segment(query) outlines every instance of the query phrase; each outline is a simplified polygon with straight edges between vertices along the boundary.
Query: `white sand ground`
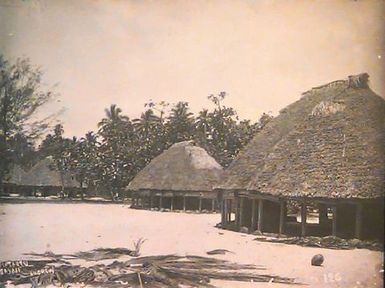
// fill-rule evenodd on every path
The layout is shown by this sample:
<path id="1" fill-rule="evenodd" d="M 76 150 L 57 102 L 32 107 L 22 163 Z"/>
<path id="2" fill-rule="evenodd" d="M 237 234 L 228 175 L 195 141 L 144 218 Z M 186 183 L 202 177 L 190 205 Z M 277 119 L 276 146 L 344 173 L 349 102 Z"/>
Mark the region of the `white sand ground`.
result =
<path id="1" fill-rule="evenodd" d="M 295 278 L 311 287 L 382 287 L 382 280 L 378 270 L 383 258 L 383 253 L 363 249 L 349 250 L 334 250 L 315 248 L 308 248 L 292 245 L 265 243 L 253 241 L 254 236 L 216 229 L 214 225 L 219 221 L 219 214 L 190 214 L 133 210 L 124 205 L 110 204 L 72 204 L 32 203 L 30 204 L 0 204 L 0 260 L 8 260 L 27 259 L 22 253 L 35 252 L 43 253 L 48 250 L 57 253 L 70 253 L 102 247 L 123 247 L 132 248 L 132 243 L 142 236 L 148 240 L 142 246 L 142 256 L 163 254 L 196 255 L 206 256 L 207 251 L 215 249 L 225 249 L 235 252 L 231 254 L 213 256 L 240 263 L 262 265 L 267 268 L 266 273 Z M 246 283 L 215 281 L 217 287 L 292 287 L 287 285 L 268 283 Z M 323 267 L 310 266 L 311 256 L 321 252 L 325 258 Z"/>

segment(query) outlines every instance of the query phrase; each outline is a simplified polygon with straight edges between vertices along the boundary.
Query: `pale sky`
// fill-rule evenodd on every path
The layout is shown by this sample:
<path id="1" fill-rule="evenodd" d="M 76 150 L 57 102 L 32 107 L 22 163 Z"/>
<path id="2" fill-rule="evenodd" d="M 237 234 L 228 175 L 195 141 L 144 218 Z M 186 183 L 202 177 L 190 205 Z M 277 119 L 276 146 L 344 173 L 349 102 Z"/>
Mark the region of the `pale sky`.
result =
<path id="1" fill-rule="evenodd" d="M 369 72 L 372 89 L 380 95 L 385 96 L 385 36 L 385 1 L 321 0 L 316 1 L 288 0 L 271 1 L 255 0 L 182 1 L 92 0 L 0 0 L 0 53 L 11 59 L 21 56 L 29 57 L 33 64 L 43 67 L 45 82 L 49 85 L 60 83 L 55 90 L 61 94 L 60 101 L 52 104 L 47 110 L 67 108 L 61 117 L 67 136 L 81 136 L 89 130 L 96 130 L 96 124 L 104 115 L 104 108 L 116 103 L 131 118 L 137 118 L 144 109 L 143 104 L 149 100 L 171 102 L 188 101 L 194 113 L 210 105 L 207 95 L 224 91 L 230 93 L 224 104 L 236 108 L 240 117 L 255 120 L 264 112 L 272 111 L 274 115 L 284 107 L 300 98 L 301 93 L 313 87 L 363 72 Z"/>

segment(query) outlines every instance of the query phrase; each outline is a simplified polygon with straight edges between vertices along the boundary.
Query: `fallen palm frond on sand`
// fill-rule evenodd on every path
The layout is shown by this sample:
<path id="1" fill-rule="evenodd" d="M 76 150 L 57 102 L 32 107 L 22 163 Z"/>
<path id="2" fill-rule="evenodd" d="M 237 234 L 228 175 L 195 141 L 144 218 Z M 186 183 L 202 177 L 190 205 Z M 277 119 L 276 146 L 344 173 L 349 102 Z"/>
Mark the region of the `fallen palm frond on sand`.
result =
<path id="1" fill-rule="evenodd" d="M 311 236 L 307 237 L 289 237 L 285 238 L 267 237 L 258 237 L 253 240 L 267 242 L 289 244 L 293 244 L 302 246 L 307 247 L 315 247 L 333 249 L 348 249 L 363 248 L 376 251 L 383 251 L 383 244 L 377 241 L 370 241 L 355 239 L 350 239 L 348 240 L 333 236 L 320 237 Z"/>
<path id="2" fill-rule="evenodd" d="M 298 284 L 293 280 L 295 279 L 260 273 L 256 273 L 264 270 L 264 267 L 253 265 L 238 264 L 219 259 L 196 256 L 181 256 L 171 255 L 151 256 L 134 258 L 123 262 L 115 261 L 109 265 L 101 264 L 85 267 L 80 265 L 62 264 L 55 255 L 58 262 L 54 263 L 50 259 L 47 264 L 42 266 L 42 262 L 37 262 L 40 266 L 34 267 L 35 263 L 32 261 L 16 270 L 8 271 L 9 273 L 0 274 L 0 286 L 6 283 L 19 284 L 30 284 L 34 287 L 39 287 L 52 284 L 58 286 L 67 284 L 78 285 L 87 285 L 90 287 L 113 287 L 164 288 L 169 287 L 173 288 L 190 287 L 215 287 L 209 283 L 211 279 L 254 282 L 267 282 L 291 284 Z M 40 272 L 37 274 L 32 272 L 35 270 Z"/>
<path id="3" fill-rule="evenodd" d="M 206 252 L 206 254 L 211 255 L 225 255 L 227 253 L 235 253 L 225 249 L 216 249 L 214 250 L 213 250 Z"/>
<path id="4" fill-rule="evenodd" d="M 100 248 L 94 249 L 90 251 L 84 251 L 78 252 L 74 254 L 55 254 L 51 252 L 46 252 L 42 254 L 34 253 L 26 253 L 25 255 L 41 257 L 46 257 L 52 259 L 60 260 L 65 261 L 63 260 L 79 259 L 89 261 L 97 261 L 109 259 L 115 259 L 122 256 L 127 256 L 136 257 L 140 256 L 140 250 L 141 246 L 146 240 L 141 238 L 132 244 L 135 246 L 133 250 L 125 248 Z"/>

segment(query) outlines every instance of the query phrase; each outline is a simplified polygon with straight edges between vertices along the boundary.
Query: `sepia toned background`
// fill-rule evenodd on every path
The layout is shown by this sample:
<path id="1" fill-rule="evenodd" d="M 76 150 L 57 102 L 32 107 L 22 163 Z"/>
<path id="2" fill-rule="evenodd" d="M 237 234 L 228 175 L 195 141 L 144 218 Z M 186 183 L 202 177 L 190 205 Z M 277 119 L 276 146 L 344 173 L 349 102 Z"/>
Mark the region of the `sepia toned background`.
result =
<path id="1" fill-rule="evenodd" d="M 229 92 L 226 104 L 236 109 L 240 117 L 255 120 L 264 112 L 278 113 L 280 109 L 299 98 L 301 93 L 315 86 L 362 72 L 369 72 L 372 89 L 381 96 L 385 96 L 384 71 L 384 60 L 385 54 L 384 35 L 385 1 L 353 1 L 349 0 L 319 1 L 141 1 L 56 0 L 0 0 L 0 52 L 12 59 L 21 56 L 29 57 L 33 64 L 43 67 L 46 85 L 60 84 L 54 89 L 62 96 L 48 109 L 57 109 L 58 105 L 67 109 L 61 117 L 67 135 L 80 135 L 95 128 L 97 122 L 104 114 L 104 108 L 115 102 L 129 117 L 136 117 L 148 100 L 173 102 L 188 101 L 193 111 L 210 106 L 207 95 L 224 91 Z"/>

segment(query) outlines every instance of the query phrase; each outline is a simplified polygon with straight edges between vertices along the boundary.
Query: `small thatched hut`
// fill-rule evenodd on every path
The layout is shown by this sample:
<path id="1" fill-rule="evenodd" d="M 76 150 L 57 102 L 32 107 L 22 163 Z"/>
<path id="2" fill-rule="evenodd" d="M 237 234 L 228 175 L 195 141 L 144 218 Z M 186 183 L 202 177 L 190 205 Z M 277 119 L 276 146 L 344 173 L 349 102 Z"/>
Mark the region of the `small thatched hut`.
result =
<path id="1" fill-rule="evenodd" d="M 74 195 L 81 189 L 78 181 L 76 180 L 74 175 L 67 171 L 61 172 L 58 171 L 52 157 L 48 157 L 41 160 L 26 172 L 18 165 L 12 165 L 8 174 L 5 178 L 4 185 L 6 195 L 11 193 L 20 194 L 26 196 L 35 196 L 39 195 L 43 196 L 56 195 L 60 193 L 64 193 L 70 195 Z"/>
<path id="2" fill-rule="evenodd" d="M 155 158 L 141 171 L 137 175 L 129 184 L 127 188 L 131 192 L 133 203 L 133 207 L 166 209 L 193 210 L 215 210 L 216 204 L 216 192 L 213 191 L 213 186 L 218 184 L 221 177 L 223 169 L 205 150 L 194 145 L 192 141 L 184 141 L 173 145 L 167 150 Z"/>
<path id="3" fill-rule="evenodd" d="M 282 110 L 279 115 L 270 122 L 259 132 L 227 170 L 224 183 L 218 187 L 223 202 L 222 217 L 222 224 L 248 227 L 250 232 L 257 230 L 278 233 L 306 235 L 332 235 L 348 238 L 382 238 L 384 227 L 383 217 L 385 186 L 385 100 L 368 88 L 368 74 L 364 73 L 356 76 L 350 76 L 348 80 L 336 81 L 310 90 L 304 93 L 301 99 Z M 301 216 L 289 217 L 287 206 L 288 202 L 291 208 L 300 207 Z M 231 210 L 235 210 L 235 220 L 231 219 Z"/>
<path id="4" fill-rule="evenodd" d="M 62 172 L 58 171 L 54 162 L 51 157 L 47 157 L 41 160 L 31 168 L 25 176 L 24 185 L 31 187 L 33 194 L 40 192 L 43 196 L 50 195 L 55 195 L 61 192 L 65 192 L 70 194 L 80 189 L 80 184 L 71 173 L 66 171 Z"/>
<path id="5" fill-rule="evenodd" d="M 20 187 L 23 187 L 25 184 L 26 176 L 27 174 L 21 166 L 17 165 L 12 165 L 9 170 L 9 174 L 8 172 L 3 182 L 4 188 L 4 194 L 7 195 L 13 193 L 19 193 L 20 191 Z"/>

